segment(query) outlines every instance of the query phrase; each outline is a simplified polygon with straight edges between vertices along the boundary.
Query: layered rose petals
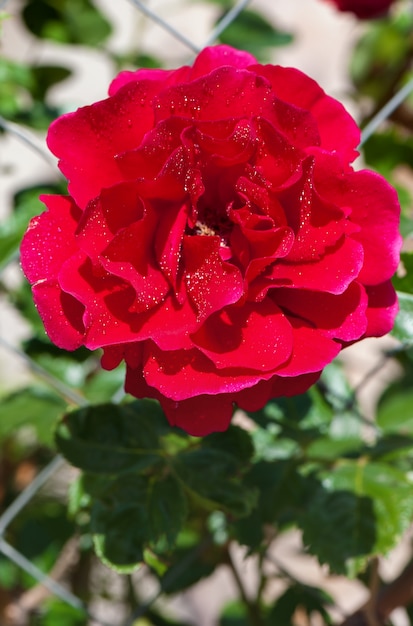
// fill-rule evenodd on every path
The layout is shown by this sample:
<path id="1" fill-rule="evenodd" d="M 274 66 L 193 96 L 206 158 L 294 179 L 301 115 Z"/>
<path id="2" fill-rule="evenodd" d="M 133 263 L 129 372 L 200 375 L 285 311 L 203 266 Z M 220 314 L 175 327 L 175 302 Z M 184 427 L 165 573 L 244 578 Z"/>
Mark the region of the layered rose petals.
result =
<path id="1" fill-rule="evenodd" d="M 391 329 L 398 306 L 390 280 L 398 264 L 400 245 L 398 230 L 399 209 L 395 192 L 378 174 L 353 170 L 351 163 L 357 154 L 359 131 L 351 117 L 311 79 L 294 69 L 259 65 L 251 55 L 222 45 L 203 50 L 192 65 L 174 71 L 148 70 L 121 73 L 110 86 L 110 98 L 57 119 L 50 129 L 48 142 L 69 182 L 70 197 L 45 197 L 47 211 L 31 222 L 21 247 L 22 267 L 32 285 L 35 302 L 51 340 L 68 351 L 81 346 L 103 349 L 102 366 L 109 370 L 126 361 L 126 391 L 137 397 L 151 397 L 159 400 L 170 423 L 198 436 L 228 427 L 234 406 L 256 411 L 273 396 L 301 394 L 308 388 L 343 347 L 366 336 L 379 336 Z"/>

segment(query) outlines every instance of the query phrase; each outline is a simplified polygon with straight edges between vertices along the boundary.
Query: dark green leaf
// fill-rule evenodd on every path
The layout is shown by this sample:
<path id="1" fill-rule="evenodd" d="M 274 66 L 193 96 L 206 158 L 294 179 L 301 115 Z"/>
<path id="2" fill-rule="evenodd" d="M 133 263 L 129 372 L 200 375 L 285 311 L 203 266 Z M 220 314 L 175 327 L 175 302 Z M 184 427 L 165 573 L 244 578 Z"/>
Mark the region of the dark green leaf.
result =
<path id="1" fill-rule="evenodd" d="M 188 513 L 188 505 L 186 496 L 180 484 L 174 476 L 170 475 L 163 478 L 157 479 L 152 483 L 149 495 L 148 509 L 149 521 L 156 541 L 161 537 L 165 537 L 169 548 L 173 548 L 177 536 L 184 524 Z"/>
<path id="2" fill-rule="evenodd" d="M 269 462 L 261 461 L 254 465 L 245 478 L 245 485 L 249 488 L 258 491 L 259 496 L 257 507 L 253 509 L 249 516 L 237 521 L 234 526 L 236 536 L 239 541 L 254 550 L 259 549 L 263 538 L 263 529 L 266 524 L 276 525 L 279 529 L 288 524 L 296 523 L 301 511 L 319 490 L 319 482 L 310 476 L 302 476 L 299 472 L 296 462 L 289 460 Z"/>
<path id="3" fill-rule="evenodd" d="M 372 552 L 376 543 L 376 519 L 373 508 L 373 502 L 369 497 L 357 495 L 351 491 L 338 490 L 333 492 L 320 488 L 309 504 L 308 510 L 301 516 L 301 525 L 303 529 L 303 540 L 309 551 L 318 557 L 320 563 L 328 563 L 332 571 L 345 574 L 346 570 L 346 561 L 351 558 L 367 555 Z"/>
<path id="4" fill-rule="evenodd" d="M 413 512 L 413 493 L 411 481 L 408 475 L 384 463 L 361 463 L 357 461 L 342 464 L 325 474 L 325 482 L 328 487 L 320 490 L 310 502 L 308 508 L 301 521 L 304 531 L 304 539 L 313 554 L 317 554 L 320 560 L 329 564 L 333 571 L 345 573 L 346 569 L 346 559 L 358 557 L 357 563 L 350 568 L 356 573 L 358 568 L 363 567 L 363 558 L 373 554 L 384 554 L 394 546 L 411 523 Z"/>
<path id="5" fill-rule="evenodd" d="M 246 470 L 254 452 L 254 449 L 251 437 L 246 431 L 239 427 L 231 424 L 226 431 L 218 433 L 214 433 L 205 437 L 202 441 L 202 446 L 206 449 L 210 449 L 220 450 L 234 457 L 239 462 L 240 470 Z"/>
<path id="6" fill-rule="evenodd" d="M 111 31 L 110 23 L 106 19 L 89 0 L 28 0 L 23 11 L 23 17 L 26 27 L 36 36 L 43 39 L 50 39 L 60 43 L 96 46 L 101 45 L 108 37 Z"/>
<path id="7" fill-rule="evenodd" d="M 277 626 L 291 626 L 294 622 L 293 617 L 296 610 L 299 609 L 309 617 L 308 621 L 311 622 L 314 614 L 319 614 L 323 620 L 323 624 L 329 625 L 333 623 L 331 618 L 327 612 L 326 607 L 333 605 L 332 598 L 321 589 L 311 586 L 297 583 L 293 583 L 277 600 L 267 616 L 266 623 L 270 626 L 277 624 Z"/>
<path id="8" fill-rule="evenodd" d="M 69 77 L 73 73 L 68 68 L 54 65 L 44 65 L 40 66 L 35 66 L 32 68 L 33 84 L 31 91 L 34 98 L 39 101 L 45 99 L 48 90 L 53 86 Z"/>
<path id="9" fill-rule="evenodd" d="M 91 529 L 95 536 L 95 547 L 99 556 L 109 564 L 117 568 L 135 569 L 143 560 L 144 545 L 151 540 L 153 533 L 149 523 L 147 506 L 148 488 L 148 482 L 136 474 L 127 474 L 111 483 L 101 498 L 93 502 L 91 513 Z"/>
<path id="10" fill-rule="evenodd" d="M 56 433 L 56 444 L 64 456 L 76 466 L 86 471 L 107 474 L 115 474 L 129 469 L 142 470 L 160 460 L 158 437 L 152 425 L 152 415 L 160 410 L 158 404 L 152 401 L 137 401 L 129 404 L 121 405 L 107 404 L 82 408 L 67 414 L 58 426 Z"/>
<path id="11" fill-rule="evenodd" d="M 237 458 L 222 450 L 206 447 L 200 447 L 194 450 L 184 451 L 176 455 L 174 462 L 175 470 L 193 497 L 201 504 L 210 509 L 221 508 L 238 516 L 247 515 L 255 504 L 257 495 L 254 489 L 246 489 L 242 482 L 239 473 L 239 463 Z"/>

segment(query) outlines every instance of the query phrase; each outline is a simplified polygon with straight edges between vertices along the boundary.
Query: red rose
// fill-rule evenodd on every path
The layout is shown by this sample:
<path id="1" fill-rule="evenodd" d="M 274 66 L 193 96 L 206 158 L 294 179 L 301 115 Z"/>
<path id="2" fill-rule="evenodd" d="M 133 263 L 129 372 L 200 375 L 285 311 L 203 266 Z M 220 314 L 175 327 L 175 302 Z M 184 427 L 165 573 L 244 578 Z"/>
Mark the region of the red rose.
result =
<path id="1" fill-rule="evenodd" d="M 390 280 L 398 263 L 400 243 L 398 232 L 399 208 L 395 192 L 379 174 L 352 169 L 360 132 L 351 117 L 311 79 L 295 69 L 259 65 L 253 57 L 224 45 L 201 51 L 193 66 L 170 71 L 144 69 L 120 74 L 112 84 L 107 99 L 61 117 L 50 126 L 48 146 L 60 159 L 60 168 L 69 181 L 70 196 L 45 196 L 48 211 L 31 221 L 21 247 L 23 269 L 32 286 L 35 302 L 51 340 L 68 351 L 81 346 L 104 349 L 103 368 L 115 368 L 123 358 L 127 363 L 126 390 L 134 396 L 158 398 L 170 422 L 197 436 L 228 428 L 234 405 L 250 410 L 260 409 L 271 397 L 303 393 L 346 344 L 371 335 L 379 336 L 391 330 L 398 304 Z"/>
<path id="2" fill-rule="evenodd" d="M 335 5 L 338 10 L 344 12 L 351 12 L 361 19 L 369 19 L 384 16 L 395 0 L 326 0 Z"/>

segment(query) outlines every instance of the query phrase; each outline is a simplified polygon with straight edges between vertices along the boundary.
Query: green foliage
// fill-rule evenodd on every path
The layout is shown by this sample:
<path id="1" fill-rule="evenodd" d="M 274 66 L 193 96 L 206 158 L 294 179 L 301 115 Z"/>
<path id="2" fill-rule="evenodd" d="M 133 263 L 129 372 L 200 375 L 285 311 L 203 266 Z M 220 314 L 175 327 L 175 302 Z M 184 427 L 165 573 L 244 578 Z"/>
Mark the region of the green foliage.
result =
<path id="1" fill-rule="evenodd" d="M 323 623 L 327 625 L 334 624 L 326 609 L 333 604 L 332 598 L 325 592 L 321 589 L 307 585 L 295 583 L 291 585 L 278 599 L 267 616 L 266 622 L 269 626 L 275 623 L 279 626 L 290 626 L 293 622 L 294 613 L 298 609 L 304 612 L 310 621 L 313 617 L 317 613 L 323 619 Z"/>
<path id="2" fill-rule="evenodd" d="M 407 69 L 407 60 L 410 56 L 412 49 L 412 44 L 410 36 L 413 24 L 413 16 L 407 10 L 404 14 L 396 16 L 392 21 L 378 21 L 372 25 L 360 39 L 355 49 L 351 63 L 351 72 L 354 83 L 360 95 L 367 95 L 379 101 L 384 93 L 389 91 L 394 84 L 395 78 L 400 78 L 403 69 Z"/>
<path id="3" fill-rule="evenodd" d="M 287 45 L 293 40 L 293 36 L 276 28 L 261 14 L 255 11 L 247 9 L 241 12 L 236 21 L 231 23 L 220 36 L 221 42 L 232 46 L 238 48 L 246 50 L 257 56 L 258 59 L 265 59 L 271 47 Z"/>
<path id="4" fill-rule="evenodd" d="M 111 26 L 104 16 L 100 13 L 90 0 L 28 0 L 22 14 L 25 24 L 29 31 L 37 37 L 67 44 L 81 44 L 91 46 L 99 46 L 105 41 L 111 32 Z"/>
<path id="5" fill-rule="evenodd" d="M 56 394 L 45 388 L 38 386 L 31 386 L 8 394 L 1 398 L 2 414 L 2 418 L 0 422 L 0 440 L 14 433 L 18 429 L 25 426 L 35 430 L 36 436 L 39 442 L 51 446 L 53 443 L 53 427 L 57 419 L 66 408 L 66 403 Z"/>
<path id="6" fill-rule="evenodd" d="M 57 623 L 60 626 L 84 626 L 84 621 L 85 619 L 84 612 L 78 609 L 73 608 L 61 600 L 55 598 L 51 598 L 47 602 L 42 616 L 41 617 L 43 626 L 56 626 Z"/>
<path id="7" fill-rule="evenodd" d="M 2 58 L 0 58 L 0 80 L 2 87 L 0 94 L 0 115 L 10 120 L 26 124 L 38 129 L 46 129 L 53 120 L 60 112 L 57 108 L 50 106 L 47 101 L 47 93 L 49 89 L 70 76 L 72 72 L 67 68 L 55 65 L 26 65 Z"/>

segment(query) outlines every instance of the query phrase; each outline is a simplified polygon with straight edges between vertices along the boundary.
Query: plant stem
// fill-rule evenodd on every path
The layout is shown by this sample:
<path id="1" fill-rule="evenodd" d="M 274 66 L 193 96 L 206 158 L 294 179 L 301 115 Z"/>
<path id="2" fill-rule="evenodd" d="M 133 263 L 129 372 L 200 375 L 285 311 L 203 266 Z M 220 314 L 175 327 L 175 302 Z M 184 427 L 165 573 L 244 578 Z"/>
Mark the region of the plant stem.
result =
<path id="1" fill-rule="evenodd" d="M 251 626 L 265 626 L 258 604 L 250 599 L 247 594 L 243 582 L 232 558 L 229 549 L 227 549 L 226 560 L 232 574 L 242 600 L 247 610 L 249 619 Z"/>

